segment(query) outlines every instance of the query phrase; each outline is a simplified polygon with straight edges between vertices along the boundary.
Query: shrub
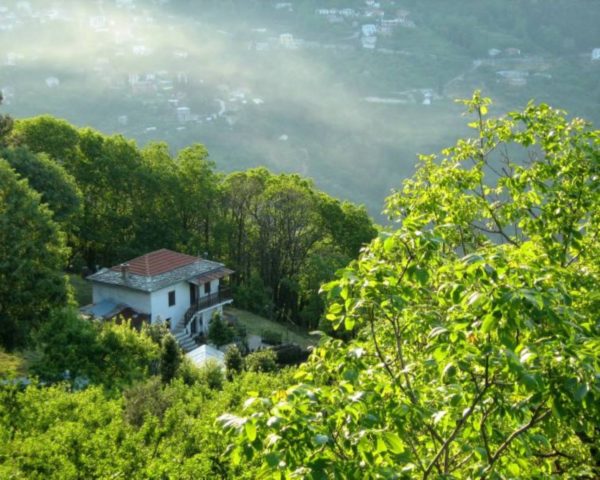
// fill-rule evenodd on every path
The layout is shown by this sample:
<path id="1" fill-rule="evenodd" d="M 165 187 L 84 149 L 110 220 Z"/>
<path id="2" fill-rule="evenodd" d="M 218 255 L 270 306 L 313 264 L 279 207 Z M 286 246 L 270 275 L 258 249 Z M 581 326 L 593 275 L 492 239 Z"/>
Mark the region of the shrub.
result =
<path id="1" fill-rule="evenodd" d="M 262 342 L 271 345 L 281 345 L 283 336 L 282 333 L 271 330 L 264 330 L 261 332 Z"/>
<path id="2" fill-rule="evenodd" d="M 239 348 L 235 345 L 231 345 L 227 350 L 225 354 L 225 362 L 226 372 L 228 379 L 231 379 L 235 373 L 240 373 L 243 369 L 244 365 L 244 361 L 241 354 Z"/>
<path id="3" fill-rule="evenodd" d="M 246 370 L 254 372 L 272 372 L 277 370 L 276 355 L 274 351 L 266 349 L 268 350 L 261 350 L 250 354 L 245 358 Z"/>
<path id="4" fill-rule="evenodd" d="M 215 360 L 209 358 L 199 369 L 199 376 L 200 382 L 206 385 L 210 388 L 216 390 L 221 390 L 223 386 L 225 378 L 222 366 Z"/>
<path id="5" fill-rule="evenodd" d="M 225 345 L 232 342 L 235 336 L 233 328 L 228 325 L 222 320 L 221 315 L 216 315 L 212 318 L 208 334 L 208 339 L 210 342 L 218 347 Z"/>
<path id="6" fill-rule="evenodd" d="M 176 339 L 170 334 L 163 336 L 161 348 L 160 361 L 160 374 L 163 383 L 169 383 L 176 376 L 182 360 L 182 353 Z"/>

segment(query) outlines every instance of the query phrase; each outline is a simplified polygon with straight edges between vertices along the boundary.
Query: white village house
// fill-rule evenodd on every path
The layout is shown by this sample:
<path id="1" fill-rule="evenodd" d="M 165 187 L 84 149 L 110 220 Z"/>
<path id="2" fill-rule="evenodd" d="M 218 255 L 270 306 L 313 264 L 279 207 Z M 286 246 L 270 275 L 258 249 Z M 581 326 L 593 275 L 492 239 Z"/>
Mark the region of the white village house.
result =
<path id="1" fill-rule="evenodd" d="M 134 324 L 148 322 L 152 324 L 165 323 L 177 339 L 184 350 L 189 351 L 197 347 L 191 337 L 202 334 L 206 335 L 212 318 L 217 313 L 222 314 L 223 306 L 233 302 L 229 290 L 221 282 L 234 272 L 220 263 L 163 249 L 136 258 L 117 266 L 102 269 L 87 277 L 93 288 L 93 303 L 81 309 L 83 314 L 95 318 L 108 319 L 120 316 L 131 319 Z"/>

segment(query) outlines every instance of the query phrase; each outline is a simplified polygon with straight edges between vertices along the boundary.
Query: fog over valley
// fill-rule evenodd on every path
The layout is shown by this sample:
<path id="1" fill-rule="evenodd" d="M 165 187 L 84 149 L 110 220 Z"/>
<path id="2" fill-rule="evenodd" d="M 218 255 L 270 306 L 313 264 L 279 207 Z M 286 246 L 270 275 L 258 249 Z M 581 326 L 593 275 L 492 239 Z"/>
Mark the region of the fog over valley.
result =
<path id="1" fill-rule="evenodd" d="M 173 152 L 192 143 L 205 143 L 219 170 L 228 171 L 262 165 L 277 171 L 296 172 L 314 179 L 317 185 L 335 196 L 365 204 L 373 215 L 380 213 L 384 197 L 413 172 L 418 153 L 434 153 L 470 132 L 454 99 L 468 97 L 477 87 L 494 99 L 493 114 L 524 106 L 530 99 L 547 102 L 598 123 L 600 115 L 600 4 L 586 1 L 533 2 L 464 1 L 454 2 L 406 0 L 354 1 L 187 1 L 163 0 L 67 1 L 0 1 L 0 85 L 4 98 L 4 110 L 17 119 L 47 113 L 64 118 L 79 126 L 89 125 L 106 133 L 120 133 L 142 144 L 165 140 Z"/>

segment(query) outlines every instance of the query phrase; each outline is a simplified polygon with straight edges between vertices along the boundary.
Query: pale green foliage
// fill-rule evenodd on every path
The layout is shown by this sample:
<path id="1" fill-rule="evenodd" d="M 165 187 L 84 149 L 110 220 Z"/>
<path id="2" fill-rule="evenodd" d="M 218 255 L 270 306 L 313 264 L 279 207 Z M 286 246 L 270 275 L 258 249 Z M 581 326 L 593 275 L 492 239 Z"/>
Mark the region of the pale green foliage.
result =
<path id="1" fill-rule="evenodd" d="M 127 389 L 123 395 L 113 396 L 101 387 L 91 387 L 83 391 L 73 392 L 61 385 L 43 387 L 33 386 L 23 389 L 6 384 L 0 385 L 0 478 L 12 478 L 25 480 L 115 478 L 137 479 L 160 478 L 185 479 L 256 478 L 253 466 L 233 467 L 220 459 L 227 447 L 227 441 L 214 419 L 224 411 L 241 411 L 243 401 L 250 395 L 262 395 L 288 384 L 291 378 L 285 373 L 274 375 L 243 373 L 232 382 L 225 382 L 222 391 L 213 390 L 202 384 L 189 386 L 178 380 L 163 386 L 158 376 Z"/>
<path id="2" fill-rule="evenodd" d="M 272 397 L 254 403 L 245 417 L 223 417 L 223 424 L 236 432 L 230 459 L 235 463 L 260 462 L 266 478 L 353 478 L 360 470 L 362 478 L 593 478 L 600 475 L 600 384 L 599 290 L 600 136 L 579 119 L 567 121 L 562 113 L 540 104 L 497 120 L 485 120 L 488 101 L 477 95 L 465 104 L 476 117 L 477 136 L 445 151 L 441 163 L 434 157 L 424 157 L 414 178 L 388 200 L 388 213 L 399 225 L 397 230 L 381 234 L 335 282 L 323 286 L 329 297 L 328 319 L 335 327 L 353 331 L 356 338 L 348 343 L 326 338 L 295 378 L 302 383 Z"/>

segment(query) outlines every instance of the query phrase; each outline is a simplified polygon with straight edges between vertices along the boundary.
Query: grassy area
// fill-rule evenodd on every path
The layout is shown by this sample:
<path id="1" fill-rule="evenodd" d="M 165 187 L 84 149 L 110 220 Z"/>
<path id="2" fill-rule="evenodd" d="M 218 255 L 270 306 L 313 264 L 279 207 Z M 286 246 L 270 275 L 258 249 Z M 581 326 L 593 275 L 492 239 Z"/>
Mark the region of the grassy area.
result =
<path id="1" fill-rule="evenodd" d="M 292 330 L 283 324 L 275 322 L 249 312 L 230 307 L 226 307 L 225 312 L 237 318 L 240 323 L 245 326 L 249 334 L 261 335 L 262 331 L 269 330 L 281 334 L 284 343 L 295 343 L 305 347 L 315 345 L 318 341 L 318 337 Z"/>
<path id="2" fill-rule="evenodd" d="M 69 278 L 75 294 L 75 298 L 79 306 L 83 306 L 92 303 L 92 287 L 91 283 L 80 277 L 80 275 L 74 274 L 70 274 Z"/>

